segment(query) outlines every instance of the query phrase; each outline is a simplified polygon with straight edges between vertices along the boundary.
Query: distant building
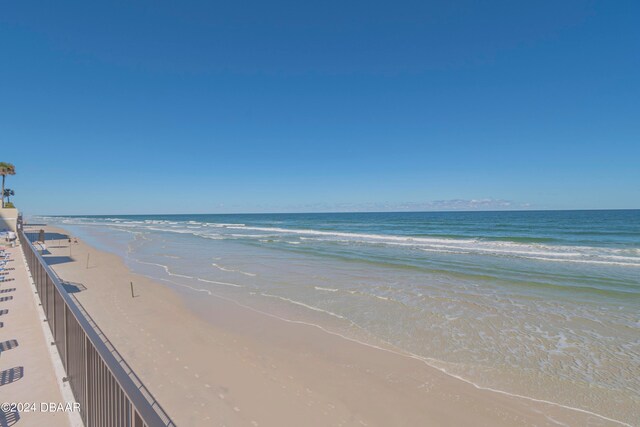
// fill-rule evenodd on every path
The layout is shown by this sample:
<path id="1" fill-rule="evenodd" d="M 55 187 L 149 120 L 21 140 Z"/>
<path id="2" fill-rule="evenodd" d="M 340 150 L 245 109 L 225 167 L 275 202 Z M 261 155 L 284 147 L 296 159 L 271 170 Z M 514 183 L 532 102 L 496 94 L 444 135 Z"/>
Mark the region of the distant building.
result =
<path id="1" fill-rule="evenodd" d="M 0 232 L 7 231 L 11 231 L 16 232 L 18 228 L 18 222 L 19 214 L 18 209 L 14 208 L 0 208 Z"/>

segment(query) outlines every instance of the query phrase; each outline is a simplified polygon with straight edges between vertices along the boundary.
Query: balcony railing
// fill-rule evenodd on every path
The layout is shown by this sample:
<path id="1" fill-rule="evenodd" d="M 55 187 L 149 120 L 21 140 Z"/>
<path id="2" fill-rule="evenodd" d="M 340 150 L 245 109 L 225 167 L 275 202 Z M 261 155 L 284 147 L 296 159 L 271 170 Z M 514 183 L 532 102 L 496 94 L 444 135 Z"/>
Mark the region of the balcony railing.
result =
<path id="1" fill-rule="evenodd" d="M 86 427 L 154 427 L 158 426 L 175 427 L 173 422 L 89 316 L 80 303 L 66 291 L 59 278 L 47 264 L 32 242 L 37 238 L 37 233 L 26 233 L 22 229 L 18 233 L 29 269 L 66 372 L 66 376 L 76 400 L 80 405 L 80 415 Z"/>

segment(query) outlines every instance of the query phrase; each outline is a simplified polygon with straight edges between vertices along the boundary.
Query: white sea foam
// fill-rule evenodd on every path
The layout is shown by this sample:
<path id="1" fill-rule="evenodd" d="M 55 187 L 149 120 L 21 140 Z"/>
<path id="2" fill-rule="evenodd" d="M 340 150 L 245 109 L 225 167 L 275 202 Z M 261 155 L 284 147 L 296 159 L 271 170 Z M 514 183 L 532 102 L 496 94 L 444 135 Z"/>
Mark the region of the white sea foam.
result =
<path id="1" fill-rule="evenodd" d="M 338 292 L 339 290 L 340 289 L 328 288 L 324 287 L 314 286 L 314 289 L 321 291 L 332 292 Z"/>
<path id="2" fill-rule="evenodd" d="M 199 292 L 206 293 L 211 296 L 215 295 L 210 291 L 211 290 L 200 288 L 198 288 L 182 283 L 175 282 L 168 279 L 160 278 L 159 279 L 159 280 L 174 284 L 175 285 L 182 287 L 187 288 L 196 292 Z M 156 278 L 150 277 L 154 280 Z"/>
<path id="3" fill-rule="evenodd" d="M 191 279 L 195 279 L 195 277 L 187 275 L 179 274 L 171 272 L 168 266 L 161 264 L 157 263 L 147 262 L 135 259 L 133 259 L 137 262 L 142 264 L 151 265 L 163 268 L 168 275 L 176 277 L 181 277 Z"/>
<path id="4" fill-rule="evenodd" d="M 604 261 L 600 260 L 586 259 L 561 259 L 546 257 L 528 257 L 531 259 L 554 262 L 567 262 L 589 264 L 609 265 L 613 266 L 634 267 L 640 267 L 640 263 L 628 262 Z"/>
<path id="5" fill-rule="evenodd" d="M 225 237 L 218 234 L 214 234 L 206 233 L 208 234 L 200 233 L 194 233 L 196 236 L 212 240 L 223 240 L 226 238 Z"/>
<path id="6" fill-rule="evenodd" d="M 290 229 L 275 227 L 231 226 L 230 226 L 227 228 L 236 229 L 249 230 L 280 233 L 285 234 L 318 235 L 316 236 L 338 236 L 343 237 L 376 240 L 405 241 L 414 241 L 418 242 L 423 241 L 431 243 L 436 242 L 441 242 L 445 243 L 451 240 L 449 239 L 430 239 L 413 237 L 386 235 L 340 232 L 334 231 L 325 231 L 309 229 Z M 457 242 L 466 243 L 476 242 L 477 240 L 473 239 L 465 240 L 462 239 Z"/>
<path id="7" fill-rule="evenodd" d="M 221 265 L 216 263 L 212 263 L 212 266 L 222 271 L 229 272 L 239 273 L 240 274 L 252 277 L 256 277 L 256 274 L 254 273 L 247 272 L 236 269 L 227 268 L 222 266 Z"/>
<path id="8" fill-rule="evenodd" d="M 330 311 L 319 308 L 305 303 L 301 302 L 288 298 L 276 295 L 265 293 L 261 293 L 260 295 L 267 297 L 279 299 L 283 301 L 309 309 L 313 311 L 320 312 L 324 313 L 337 318 L 348 321 L 353 324 L 350 320 L 343 316 Z"/>
<path id="9" fill-rule="evenodd" d="M 547 245 L 535 243 L 525 243 L 471 239 L 434 238 L 375 234 L 355 233 L 306 229 L 291 229 L 276 227 L 258 227 L 242 225 L 226 225 L 226 228 L 241 230 L 259 231 L 286 235 L 299 235 L 301 240 L 316 240 L 320 241 L 367 244 L 367 243 L 411 247 L 429 252 L 504 256 L 560 262 L 578 262 L 586 264 L 640 267 L 640 257 L 617 255 L 616 249 L 584 246 L 575 246 Z M 293 241 L 285 241 L 291 244 L 299 244 Z M 251 233 L 244 237 L 252 237 Z M 265 238 L 261 235 L 256 237 Z"/>
<path id="10" fill-rule="evenodd" d="M 145 227 L 149 230 L 165 232 L 177 233 L 182 234 L 194 234 L 193 230 L 185 229 L 164 228 L 152 227 Z"/>
<path id="11" fill-rule="evenodd" d="M 143 261 L 135 259 L 133 260 L 139 263 L 143 264 L 156 266 L 162 268 L 169 276 L 186 278 L 208 283 L 234 287 L 240 287 L 238 288 L 244 287 L 243 285 L 232 283 L 205 279 L 198 277 L 191 276 L 187 275 L 179 274 L 171 272 L 168 266 L 162 264 Z"/>
<path id="12" fill-rule="evenodd" d="M 269 237 L 295 235 L 301 240 L 314 240 L 330 243 L 386 245 L 413 248 L 426 252 L 450 254 L 498 256 L 511 257 L 550 262 L 565 262 L 640 268 L 640 252 L 637 248 L 623 249 L 600 247 L 551 245 L 475 239 L 463 239 L 428 237 L 420 237 L 364 233 L 357 233 L 323 230 L 252 226 L 238 223 L 218 223 L 193 221 L 183 222 L 176 222 L 152 220 L 142 221 L 129 220 L 122 222 L 116 218 L 106 219 L 114 226 L 126 228 L 138 227 L 155 231 L 190 234 L 209 239 L 218 240 L 229 238 L 239 238 L 256 239 L 263 243 L 277 243 L 283 240 L 275 238 L 265 239 Z M 87 225 L 99 225 L 100 221 L 84 218 L 65 218 L 62 222 Z M 198 232 L 202 227 L 221 228 L 221 234 L 213 234 Z M 299 241 L 285 240 L 287 244 L 298 245 Z M 251 233 L 251 231 L 265 232 L 269 235 Z M 224 231 L 228 229 L 241 231 L 229 233 Z M 176 224 L 183 224 L 182 228 L 176 226 Z M 168 228 L 160 226 L 171 224 Z"/>
<path id="13" fill-rule="evenodd" d="M 242 285 L 233 283 L 217 281 L 199 278 L 197 278 L 198 281 L 207 283 L 216 284 L 220 285 L 234 287 L 241 288 L 245 287 Z"/>
<path id="14" fill-rule="evenodd" d="M 232 223 L 227 223 L 229 224 L 223 223 L 204 223 L 203 225 L 208 227 L 225 228 L 230 227 L 228 228 L 235 227 L 244 227 L 245 225 L 246 224 Z"/>

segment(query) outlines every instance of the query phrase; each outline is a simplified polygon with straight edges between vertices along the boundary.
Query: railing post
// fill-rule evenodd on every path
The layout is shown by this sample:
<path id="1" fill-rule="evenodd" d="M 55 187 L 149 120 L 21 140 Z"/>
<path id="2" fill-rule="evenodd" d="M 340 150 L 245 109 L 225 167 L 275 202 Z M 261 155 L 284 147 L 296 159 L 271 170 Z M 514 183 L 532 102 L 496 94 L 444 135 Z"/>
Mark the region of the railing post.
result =
<path id="1" fill-rule="evenodd" d="M 68 324 L 67 308 L 66 304 L 63 304 L 63 309 L 64 331 L 64 340 L 65 358 L 64 362 L 65 372 L 67 372 L 67 376 L 69 376 L 69 366 L 68 362 L 69 356 L 69 347 L 68 343 L 69 339 Z"/>
<path id="2" fill-rule="evenodd" d="M 92 411 L 90 400 L 89 401 L 91 378 L 90 380 L 89 358 L 90 360 L 89 351 L 89 344 L 88 342 L 89 338 L 84 334 L 83 344 L 84 342 L 84 352 L 85 356 L 84 359 L 85 385 L 84 389 L 85 393 L 85 410 L 86 424 L 88 427 L 94 424 L 90 422 L 90 418 Z"/>
<path id="3" fill-rule="evenodd" d="M 52 316 L 51 315 L 53 321 L 52 328 L 53 333 L 54 341 L 58 341 L 57 332 L 57 314 L 55 293 L 55 289 L 52 282 L 52 301 L 53 299 L 52 307 L 53 311 Z"/>

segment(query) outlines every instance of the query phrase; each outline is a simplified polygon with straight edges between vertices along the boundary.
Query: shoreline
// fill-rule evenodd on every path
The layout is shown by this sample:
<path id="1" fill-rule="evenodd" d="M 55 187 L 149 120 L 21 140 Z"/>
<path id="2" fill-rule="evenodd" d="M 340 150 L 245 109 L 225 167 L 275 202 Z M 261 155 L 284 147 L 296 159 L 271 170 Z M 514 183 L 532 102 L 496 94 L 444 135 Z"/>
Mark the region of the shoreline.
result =
<path id="1" fill-rule="evenodd" d="M 225 343 L 226 351 L 211 345 L 188 344 L 220 358 L 228 352 L 243 355 L 250 368 L 266 357 L 277 364 L 259 366 L 261 375 L 272 379 L 267 382 L 229 376 L 227 381 L 236 387 L 260 388 L 259 392 L 240 391 L 233 398 L 237 405 L 218 405 L 223 418 L 220 422 L 235 425 L 274 425 L 297 418 L 307 423 L 313 416 L 319 425 L 389 425 L 421 423 L 431 425 L 451 424 L 510 425 L 514 423 L 540 424 L 597 422 L 593 425 L 629 425 L 619 421 L 581 409 L 482 387 L 430 365 L 424 358 L 358 341 L 331 331 L 319 325 L 279 317 L 241 304 L 206 290 L 213 298 L 188 302 L 175 291 L 147 277 L 131 272 L 119 256 L 97 250 L 81 242 L 71 247 L 77 259 L 55 264 L 53 268 L 65 280 L 84 282 L 88 290 L 75 294 L 162 405 L 178 423 L 198 424 L 197 420 L 175 407 L 175 397 L 166 391 L 157 373 L 144 365 L 151 353 L 141 355 L 136 331 L 125 331 L 126 318 L 143 321 L 149 330 L 139 329 L 153 342 L 169 346 L 173 340 L 159 325 L 164 319 L 155 312 L 159 307 L 168 307 L 183 325 L 195 329 L 202 335 Z M 105 267 L 123 282 L 131 278 L 142 285 L 141 296 L 127 302 L 125 288 L 114 289 L 112 280 L 97 275 Z M 208 408 L 229 400 L 231 392 L 202 397 Z M 153 359 L 158 366 L 182 365 L 181 359 L 166 356 Z M 282 391 L 289 389 L 309 390 L 306 384 L 313 384 L 320 398 Z M 229 360 L 226 366 L 240 377 L 247 364 Z M 124 317 L 119 319 L 101 303 L 109 297 Z M 201 371 L 208 370 L 205 357 L 183 367 L 186 372 L 194 365 Z M 267 411 L 254 409 L 265 406 L 260 397 L 271 395 L 279 387 L 281 396 L 269 396 L 271 402 Z M 82 256 L 89 252 L 96 267 L 83 268 Z M 309 409 L 293 411 L 290 404 L 292 397 Z M 64 253 L 66 242 L 59 248 L 51 247 L 53 256 Z M 307 403 L 321 401 L 326 405 L 321 411 Z M 244 411 L 256 413 L 254 420 L 245 419 Z M 185 380 L 181 385 L 188 392 L 193 384 Z M 218 416 L 215 410 L 203 412 L 206 417 Z M 147 316 L 136 313 L 140 308 Z M 288 361 L 292 366 L 281 369 Z M 60 231 L 48 226 L 49 231 Z"/>

